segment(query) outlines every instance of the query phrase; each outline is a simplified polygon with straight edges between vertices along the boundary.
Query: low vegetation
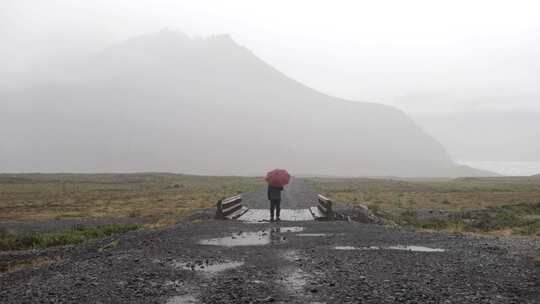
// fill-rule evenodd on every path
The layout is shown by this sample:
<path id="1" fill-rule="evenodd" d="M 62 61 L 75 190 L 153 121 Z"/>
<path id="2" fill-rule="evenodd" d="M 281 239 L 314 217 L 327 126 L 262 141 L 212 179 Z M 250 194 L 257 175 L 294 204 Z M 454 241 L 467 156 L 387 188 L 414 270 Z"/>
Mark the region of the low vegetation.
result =
<path id="1" fill-rule="evenodd" d="M 223 197 L 257 189 L 263 184 L 262 178 L 193 176 L 173 174 L 16 174 L 0 174 L 0 220 L 42 220 L 72 218 L 104 218 L 127 217 L 144 217 L 160 219 L 166 217 L 181 217 L 199 209 L 213 207 L 217 200 Z"/>
<path id="2" fill-rule="evenodd" d="M 81 243 L 91 239 L 99 238 L 125 232 L 139 228 L 139 226 L 131 224 L 125 225 L 112 224 L 99 227 L 95 227 L 75 228 L 68 230 L 57 232 L 40 233 L 20 234 L 12 234 L 4 231 L 0 231 L 0 250 L 17 250 L 41 248 Z"/>
<path id="3" fill-rule="evenodd" d="M 16 233 L 0 230 L 0 250 L 9 250 L 37 248 L 78 243 L 97 238 L 138 228 L 138 225 L 114 223 L 116 218 L 144 218 L 145 226 L 152 228 L 165 226 L 176 223 L 179 219 L 201 209 L 212 208 L 220 198 L 254 190 L 263 185 L 262 178 L 238 177 L 215 177 L 152 173 L 154 174 L 0 174 L 0 223 L 4 220 L 38 220 L 44 223 L 65 219 L 105 219 L 114 224 L 97 227 L 75 228 L 61 231 L 36 233 Z"/>
<path id="4" fill-rule="evenodd" d="M 322 178 L 310 179 L 319 192 L 323 193 L 339 202 L 360 203 L 366 204 L 378 215 L 402 225 L 408 225 L 424 229 L 444 230 L 454 232 L 493 233 L 500 234 L 540 235 L 540 178 L 500 177 L 498 178 L 466 178 L 451 180 L 396 180 L 374 179 L 340 179 Z"/>

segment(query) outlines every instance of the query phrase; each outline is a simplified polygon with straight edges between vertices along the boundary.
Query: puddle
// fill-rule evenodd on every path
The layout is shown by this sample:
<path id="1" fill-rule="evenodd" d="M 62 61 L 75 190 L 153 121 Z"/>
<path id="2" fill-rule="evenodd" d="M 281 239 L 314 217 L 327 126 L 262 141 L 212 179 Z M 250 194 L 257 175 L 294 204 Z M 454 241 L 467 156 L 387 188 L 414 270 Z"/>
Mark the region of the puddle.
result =
<path id="1" fill-rule="evenodd" d="M 320 237 L 330 235 L 326 233 L 300 233 L 296 235 L 299 235 L 297 236 L 313 237 Z"/>
<path id="2" fill-rule="evenodd" d="M 243 232 L 230 236 L 226 237 L 209 239 L 200 241 L 199 244 L 206 245 L 223 246 L 227 247 L 242 246 L 252 246 L 272 244 L 276 244 L 284 242 L 285 238 L 280 236 L 274 237 L 273 233 L 269 232 L 262 231 L 258 232 Z"/>
<path id="3" fill-rule="evenodd" d="M 182 287 L 183 285 L 183 283 L 181 281 L 177 280 L 173 281 L 169 280 L 166 280 L 163 285 L 166 287 Z"/>
<path id="4" fill-rule="evenodd" d="M 174 268 L 180 269 L 210 273 L 216 273 L 230 269 L 236 268 L 241 266 L 245 263 L 243 262 L 230 261 L 224 262 L 210 263 L 208 261 L 195 263 L 193 262 L 174 262 Z"/>
<path id="5" fill-rule="evenodd" d="M 283 233 L 292 232 L 290 233 L 295 233 L 300 232 L 304 230 L 304 227 L 292 226 L 294 227 L 279 227 L 279 232 Z"/>
<path id="6" fill-rule="evenodd" d="M 333 248 L 333 249 L 338 250 L 355 250 L 359 248 L 352 246 L 336 246 L 334 247 Z"/>
<path id="7" fill-rule="evenodd" d="M 404 251 L 423 252 L 444 252 L 447 250 L 440 248 L 433 248 L 421 246 L 408 246 L 399 245 L 395 246 L 383 247 L 373 246 L 365 247 L 343 246 L 337 246 L 333 247 L 333 249 L 338 250 L 400 250 Z"/>
<path id="8" fill-rule="evenodd" d="M 397 245 L 399 246 L 394 246 L 388 247 L 388 249 L 397 250 L 413 251 L 418 252 L 445 252 L 445 249 L 437 248 L 432 248 L 420 246 L 405 246 Z"/>
<path id="9" fill-rule="evenodd" d="M 226 237 L 207 239 L 199 241 L 199 244 L 230 247 L 239 246 L 252 246 L 272 244 L 280 244 L 285 242 L 286 238 L 282 233 L 291 233 L 303 231 L 304 227 L 277 227 L 269 229 L 255 232 L 239 232 Z"/>
<path id="10" fill-rule="evenodd" d="M 367 247 L 362 247 L 358 249 L 365 250 L 376 250 L 387 249 L 391 249 L 389 248 L 374 246 L 369 246 Z"/>
<path id="11" fill-rule="evenodd" d="M 183 295 L 181 296 L 176 296 L 171 298 L 167 300 L 166 304 L 194 304 L 199 303 L 196 298 L 190 295 Z"/>
<path id="12" fill-rule="evenodd" d="M 285 286 L 289 289 L 293 291 L 301 291 L 306 284 L 307 283 L 306 279 L 306 275 L 302 270 L 298 269 L 292 272 L 291 272 L 285 276 L 284 280 Z"/>
<path id="13" fill-rule="evenodd" d="M 300 254 L 299 254 L 298 250 L 288 250 L 283 253 L 283 258 L 288 261 L 292 262 L 301 260 Z"/>

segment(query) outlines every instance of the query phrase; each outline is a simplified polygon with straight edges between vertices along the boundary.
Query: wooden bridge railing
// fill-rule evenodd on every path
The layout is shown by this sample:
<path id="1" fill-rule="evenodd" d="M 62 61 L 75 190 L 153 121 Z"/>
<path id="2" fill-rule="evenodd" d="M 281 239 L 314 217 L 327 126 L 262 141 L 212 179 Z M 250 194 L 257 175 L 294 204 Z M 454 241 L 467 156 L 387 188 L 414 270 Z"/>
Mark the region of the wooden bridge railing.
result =
<path id="1" fill-rule="evenodd" d="M 237 195 L 232 197 L 222 199 L 217 202 L 216 207 L 216 213 L 215 218 L 217 219 L 236 218 L 242 215 L 247 209 L 243 207 L 241 203 L 242 201 L 242 195 Z"/>
<path id="2" fill-rule="evenodd" d="M 334 220 L 335 216 L 334 217 L 334 212 L 332 206 L 333 204 L 331 200 L 324 196 L 320 194 L 318 196 L 318 205 L 317 207 L 319 211 L 323 214 L 325 219 L 328 220 Z"/>

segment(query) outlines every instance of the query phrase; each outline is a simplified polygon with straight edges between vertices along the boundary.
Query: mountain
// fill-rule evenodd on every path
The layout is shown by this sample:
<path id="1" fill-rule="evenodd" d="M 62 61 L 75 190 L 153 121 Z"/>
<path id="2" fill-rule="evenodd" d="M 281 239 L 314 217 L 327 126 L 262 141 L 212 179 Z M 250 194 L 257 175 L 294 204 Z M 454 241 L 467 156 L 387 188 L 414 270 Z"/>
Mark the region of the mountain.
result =
<path id="1" fill-rule="evenodd" d="M 358 176 L 461 176 L 486 174 L 471 168 L 455 166 L 442 145 L 424 132 L 404 112 L 392 107 L 374 103 L 348 101 L 322 94 L 282 74 L 225 35 L 194 40 L 176 31 L 163 31 L 133 38 L 104 50 L 95 56 L 64 71 L 50 71 L 54 77 L 20 89 L 1 92 L 0 99 L 9 101 L 3 106 L 3 118 L 0 124 L 3 144 L 0 148 L 0 159 L 10 160 L 1 164 L 0 171 L 171 171 L 202 174 L 260 174 L 273 167 L 286 167 L 293 173 Z"/>

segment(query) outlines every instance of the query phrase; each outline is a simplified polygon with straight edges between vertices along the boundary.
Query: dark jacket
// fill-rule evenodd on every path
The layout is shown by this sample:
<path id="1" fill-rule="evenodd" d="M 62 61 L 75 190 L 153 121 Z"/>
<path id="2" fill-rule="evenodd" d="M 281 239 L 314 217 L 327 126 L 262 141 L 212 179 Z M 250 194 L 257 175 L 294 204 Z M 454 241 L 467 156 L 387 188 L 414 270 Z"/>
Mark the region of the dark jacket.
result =
<path id="1" fill-rule="evenodd" d="M 283 187 L 276 187 L 268 185 L 268 199 L 271 200 L 281 200 L 281 191 L 285 190 L 284 189 Z"/>

